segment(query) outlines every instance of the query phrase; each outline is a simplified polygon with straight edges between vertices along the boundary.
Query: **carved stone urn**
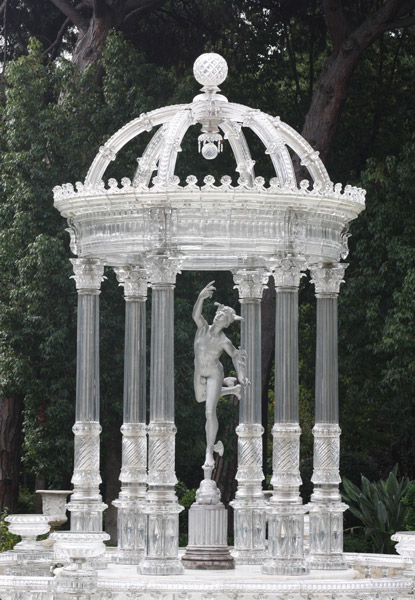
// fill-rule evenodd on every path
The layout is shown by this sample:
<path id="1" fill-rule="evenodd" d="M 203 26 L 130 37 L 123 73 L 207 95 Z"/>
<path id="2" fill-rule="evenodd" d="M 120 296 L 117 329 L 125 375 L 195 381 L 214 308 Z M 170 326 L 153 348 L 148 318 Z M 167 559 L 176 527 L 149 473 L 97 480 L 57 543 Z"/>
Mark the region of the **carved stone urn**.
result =
<path id="1" fill-rule="evenodd" d="M 39 535 L 43 535 L 49 532 L 50 529 L 49 520 L 46 515 L 36 514 L 14 514 L 8 515 L 5 519 L 9 524 L 9 531 L 14 534 L 21 536 L 22 540 L 15 545 L 15 550 L 22 551 L 44 551 L 43 546 L 35 540 Z"/>
<path id="2" fill-rule="evenodd" d="M 67 521 L 66 510 L 67 497 L 74 492 L 71 490 L 37 490 L 36 493 L 41 495 L 42 501 L 42 512 L 49 517 L 49 525 L 54 528 L 60 526 Z"/>

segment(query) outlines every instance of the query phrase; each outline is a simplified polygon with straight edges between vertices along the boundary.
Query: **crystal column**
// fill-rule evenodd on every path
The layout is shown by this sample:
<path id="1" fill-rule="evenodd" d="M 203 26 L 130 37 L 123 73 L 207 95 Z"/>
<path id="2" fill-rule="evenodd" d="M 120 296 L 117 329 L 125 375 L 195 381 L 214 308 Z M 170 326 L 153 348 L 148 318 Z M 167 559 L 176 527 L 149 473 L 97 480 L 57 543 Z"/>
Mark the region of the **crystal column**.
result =
<path id="1" fill-rule="evenodd" d="M 147 463 L 146 412 L 146 321 L 147 271 L 138 267 L 129 266 L 114 269 L 118 280 L 124 288 L 125 308 L 125 333 L 124 378 L 122 441 L 122 463 L 120 476 L 121 490 L 118 499 L 113 502 L 117 509 L 118 550 L 116 554 L 116 561 L 125 564 L 137 564 L 144 554 L 145 540 L 145 516 L 141 508 L 146 496 Z"/>
<path id="2" fill-rule="evenodd" d="M 235 500 L 231 502 L 234 512 L 234 549 L 232 553 L 237 564 L 255 564 L 262 563 L 265 556 L 266 506 L 262 486 L 264 477 L 262 469 L 262 440 L 263 428 L 261 422 L 261 302 L 263 290 L 269 276 L 265 269 L 241 269 L 234 272 L 234 280 L 239 292 L 241 307 L 241 348 L 247 352 L 246 373 L 251 385 L 243 388 L 239 408 L 239 424 L 236 430 L 238 437 L 238 468 L 236 476 L 238 484 Z"/>
<path id="3" fill-rule="evenodd" d="M 98 490 L 101 480 L 99 469 L 101 427 L 99 423 L 99 296 L 104 267 L 99 261 L 91 259 L 71 259 L 78 296 L 77 343 L 76 408 L 75 424 L 73 428 L 74 436 L 74 471 L 72 481 L 75 488 L 67 508 L 71 513 L 71 531 L 80 532 L 102 531 L 102 514 L 106 507 Z"/>
<path id="4" fill-rule="evenodd" d="M 148 259 L 148 272 L 152 290 L 151 368 L 150 383 L 150 423 L 148 427 L 149 445 L 148 480 L 148 490 L 143 510 L 147 517 L 146 540 L 145 554 L 139 566 L 139 573 L 151 575 L 164 575 L 179 574 L 184 571 L 178 556 L 178 516 L 182 509 L 175 494 L 175 485 L 177 481 L 175 473 L 175 438 L 176 428 L 174 422 L 174 288 L 176 276 L 181 265 L 177 259 L 171 259 L 166 256 L 156 256 Z"/>
<path id="5" fill-rule="evenodd" d="M 276 293 L 275 404 L 274 425 L 272 430 L 273 438 L 273 475 L 271 480 L 273 491 L 268 512 L 268 539 L 269 557 L 264 563 L 263 572 L 267 574 L 288 575 L 300 575 L 308 572 L 304 556 L 304 515 L 306 510 L 302 503 L 299 491 L 301 480 L 299 469 L 299 443 L 301 431 L 299 424 L 298 343 L 298 291 L 301 274 L 301 269 L 305 267 L 300 259 L 286 258 L 279 263 L 274 272 Z"/>
<path id="6" fill-rule="evenodd" d="M 338 361 L 337 332 L 337 301 L 340 285 L 343 280 L 346 264 L 318 265 L 310 269 L 315 289 L 317 301 L 316 379 L 315 398 L 315 425 L 313 429 L 314 441 L 313 472 L 312 480 L 314 488 L 309 505 L 310 521 L 310 567 L 318 569 L 341 569 L 347 567 L 343 558 L 343 513 L 347 506 L 342 503 L 338 486 L 341 480 L 339 475 L 340 437 L 338 401 Z"/>

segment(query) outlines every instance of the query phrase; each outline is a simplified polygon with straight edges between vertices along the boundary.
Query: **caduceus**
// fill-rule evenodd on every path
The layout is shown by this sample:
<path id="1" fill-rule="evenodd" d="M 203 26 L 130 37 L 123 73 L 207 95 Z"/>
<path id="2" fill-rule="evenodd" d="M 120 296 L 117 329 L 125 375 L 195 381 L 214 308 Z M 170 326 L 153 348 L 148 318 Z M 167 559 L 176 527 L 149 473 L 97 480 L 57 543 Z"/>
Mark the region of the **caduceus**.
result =
<path id="1" fill-rule="evenodd" d="M 244 320 L 232 308 L 216 302 L 217 310 L 211 326 L 202 315 L 203 303 L 206 298 L 211 298 L 215 289 L 213 280 L 201 291 L 195 304 L 192 315 L 197 327 L 194 344 L 195 358 L 194 388 L 197 402 L 206 402 L 206 451 L 205 462 L 203 466 L 205 477 L 210 480 L 214 465 L 214 451 L 223 456 L 224 447 L 221 441 L 215 442 L 218 430 L 218 421 L 216 411 L 219 397 L 226 395 L 236 395 L 239 399 L 241 395 L 241 387 L 249 384 L 246 374 L 246 351 L 236 348 L 223 332 L 232 322 Z M 224 369 L 219 359 L 224 351 L 229 355 L 233 362 L 239 383 L 236 383 L 236 378 L 232 377 L 224 378 Z"/>

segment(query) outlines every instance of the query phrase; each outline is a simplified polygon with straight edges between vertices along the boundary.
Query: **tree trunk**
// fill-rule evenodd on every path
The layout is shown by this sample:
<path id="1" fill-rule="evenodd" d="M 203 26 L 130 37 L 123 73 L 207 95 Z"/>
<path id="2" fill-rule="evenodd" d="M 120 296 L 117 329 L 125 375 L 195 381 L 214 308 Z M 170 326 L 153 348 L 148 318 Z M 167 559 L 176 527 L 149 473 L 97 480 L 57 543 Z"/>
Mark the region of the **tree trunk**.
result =
<path id="1" fill-rule="evenodd" d="M 84 70 L 88 65 L 97 63 L 101 56 L 101 52 L 109 33 L 110 29 L 119 25 L 124 15 L 116 11 L 113 11 L 108 8 L 98 17 L 94 15 L 91 17 L 88 28 L 80 31 L 73 55 L 73 62 L 78 66 L 80 70 Z"/>
<path id="2" fill-rule="evenodd" d="M 384 32 L 399 26 L 399 22 L 395 20 L 401 9 L 407 12 L 413 9 L 413 3 L 406 3 L 407 8 L 404 0 L 388 0 L 375 12 L 371 14 L 357 27 L 352 31 L 348 31 L 347 24 L 342 11 L 341 1 L 335 0 L 326 0 L 323 2 L 326 20 L 333 44 L 333 53 L 326 61 L 324 68 L 318 79 L 313 95 L 311 105 L 305 119 L 302 135 L 314 149 L 319 151 L 321 159 L 326 162 L 341 116 L 351 78 L 362 55 Z"/>
<path id="3" fill-rule="evenodd" d="M 11 398 L 2 398 L 0 401 L 0 510 L 8 509 L 9 513 L 14 513 L 17 511 L 21 454 L 23 397 L 18 396 Z"/>
<path id="4" fill-rule="evenodd" d="M 42 514 L 42 498 L 41 494 L 36 493 L 37 490 L 47 489 L 47 478 L 43 475 L 38 475 L 35 479 L 35 483 L 34 506 L 34 510 L 36 514 Z"/>

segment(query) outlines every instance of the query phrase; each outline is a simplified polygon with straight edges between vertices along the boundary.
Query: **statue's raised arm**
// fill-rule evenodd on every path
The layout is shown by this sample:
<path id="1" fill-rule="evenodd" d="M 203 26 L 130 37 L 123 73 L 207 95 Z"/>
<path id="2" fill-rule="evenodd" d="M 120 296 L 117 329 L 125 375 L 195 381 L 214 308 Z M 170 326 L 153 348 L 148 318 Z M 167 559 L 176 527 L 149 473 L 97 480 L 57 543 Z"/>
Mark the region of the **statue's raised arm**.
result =
<path id="1" fill-rule="evenodd" d="M 198 328 L 204 327 L 208 325 L 206 319 L 202 316 L 203 303 L 206 298 L 212 298 L 213 293 L 216 289 L 213 285 L 215 281 L 211 281 L 199 294 L 198 298 L 194 306 L 192 316 Z"/>

